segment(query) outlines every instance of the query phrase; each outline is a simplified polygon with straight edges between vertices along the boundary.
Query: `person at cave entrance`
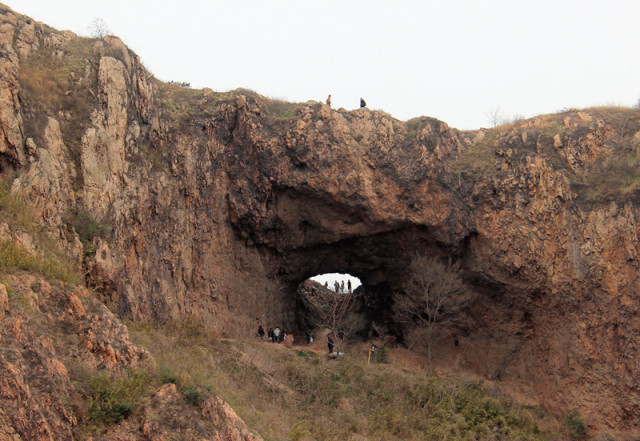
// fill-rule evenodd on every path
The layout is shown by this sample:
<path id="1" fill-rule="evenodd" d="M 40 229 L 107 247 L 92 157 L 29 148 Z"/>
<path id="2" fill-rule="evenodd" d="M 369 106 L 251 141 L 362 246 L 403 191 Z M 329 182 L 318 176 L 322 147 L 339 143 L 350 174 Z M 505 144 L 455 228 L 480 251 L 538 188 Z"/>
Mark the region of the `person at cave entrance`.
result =
<path id="1" fill-rule="evenodd" d="M 348 291 L 350 294 L 352 291 L 352 286 L 350 278 L 347 283 Z"/>
<path id="2" fill-rule="evenodd" d="M 257 333 L 261 341 L 262 340 L 263 340 L 265 333 L 264 329 L 263 329 L 262 325 L 259 325 L 258 331 Z"/>
<path id="3" fill-rule="evenodd" d="M 274 342 L 276 343 L 280 343 L 280 337 L 281 331 L 279 327 L 276 327 L 274 330 Z"/>
<path id="4" fill-rule="evenodd" d="M 343 279 L 341 283 L 341 289 L 340 287 L 341 291 L 339 292 L 344 293 L 345 291 L 345 284 Z"/>
<path id="5" fill-rule="evenodd" d="M 331 337 L 331 335 L 328 335 L 327 338 L 328 350 L 331 355 L 333 353 L 334 345 L 334 341 Z"/>
<path id="6" fill-rule="evenodd" d="M 339 282 L 336 280 L 334 283 L 334 290 L 337 294 L 339 292 L 340 286 Z"/>

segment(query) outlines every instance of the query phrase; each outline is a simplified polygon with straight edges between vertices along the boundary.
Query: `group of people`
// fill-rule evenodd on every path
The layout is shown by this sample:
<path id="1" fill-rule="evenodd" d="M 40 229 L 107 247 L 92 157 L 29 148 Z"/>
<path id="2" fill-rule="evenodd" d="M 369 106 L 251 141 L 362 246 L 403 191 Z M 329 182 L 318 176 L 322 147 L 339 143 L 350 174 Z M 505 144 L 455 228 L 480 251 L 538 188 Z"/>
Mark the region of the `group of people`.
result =
<path id="1" fill-rule="evenodd" d="M 289 348 L 292 346 L 294 337 L 292 333 L 283 332 L 277 325 L 275 328 L 269 328 L 266 334 L 268 342 L 279 343 L 286 342 Z M 329 355 L 334 353 L 335 340 L 330 332 L 327 336 L 327 345 Z M 261 340 L 264 340 L 265 334 L 263 326 L 259 325 L 257 333 L 257 337 Z M 314 339 L 311 333 L 308 330 L 305 334 L 305 339 L 307 344 L 313 343 Z M 374 344 L 372 350 L 373 352 L 375 346 Z"/>
<path id="2" fill-rule="evenodd" d="M 280 329 L 277 325 L 275 328 L 269 328 L 266 334 L 267 340 L 271 342 L 276 343 L 286 342 L 292 345 L 294 340 L 294 334 L 285 332 Z M 257 332 L 255 336 L 261 340 L 265 340 L 265 332 L 263 327 L 260 323 Z M 305 340 L 307 344 L 311 344 L 314 340 L 313 336 L 310 331 L 305 331 Z"/>
<path id="3" fill-rule="evenodd" d="M 282 331 L 278 325 L 274 328 L 269 328 L 266 334 L 267 340 L 274 343 L 278 343 L 285 342 L 293 344 L 294 338 L 294 334 Z M 265 332 L 263 327 L 260 323 L 256 336 L 261 340 L 264 340 L 265 336 Z M 305 334 L 305 339 L 307 344 L 313 342 L 313 338 L 310 332 L 308 330 Z"/>
<path id="4" fill-rule="evenodd" d="M 360 108 L 362 108 L 366 107 L 367 104 L 363 98 L 360 98 Z M 331 95 L 328 95 L 328 97 L 326 101 L 326 104 L 329 106 L 331 106 Z"/>
<path id="5" fill-rule="evenodd" d="M 277 325 L 275 328 L 269 328 L 266 334 L 268 341 L 275 343 L 280 343 L 287 340 L 287 338 L 293 338 L 293 334 L 290 334 L 281 330 Z M 265 332 L 263 326 L 260 324 L 258 328 L 257 335 L 258 339 L 264 340 Z"/>
<path id="6" fill-rule="evenodd" d="M 334 283 L 334 292 L 339 293 L 351 293 L 352 291 L 352 287 L 351 280 L 347 280 L 347 287 L 346 289 L 349 291 L 345 291 L 345 283 L 344 280 L 340 283 L 336 280 Z M 324 287 L 328 289 L 329 289 L 328 282 L 329 281 L 325 281 Z"/>

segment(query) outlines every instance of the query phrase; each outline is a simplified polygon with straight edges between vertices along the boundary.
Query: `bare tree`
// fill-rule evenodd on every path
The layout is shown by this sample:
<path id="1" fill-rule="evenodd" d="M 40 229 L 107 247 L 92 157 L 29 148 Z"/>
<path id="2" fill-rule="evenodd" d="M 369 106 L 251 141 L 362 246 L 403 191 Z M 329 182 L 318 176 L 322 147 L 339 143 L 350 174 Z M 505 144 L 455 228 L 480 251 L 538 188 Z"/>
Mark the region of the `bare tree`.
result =
<path id="1" fill-rule="evenodd" d="M 443 263 L 436 257 L 422 254 L 415 254 L 412 258 L 409 265 L 409 276 L 404 289 L 404 293 L 396 295 L 394 306 L 395 317 L 398 321 L 424 327 L 426 331 L 427 357 L 431 365 L 431 347 L 433 334 L 436 324 L 446 319 L 455 322 L 461 310 L 468 302 L 468 293 L 461 279 L 459 264 Z"/>
<path id="2" fill-rule="evenodd" d="M 102 38 L 113 33 L 111 31 L 108 27 L 106 23 L 102 18 L 96 18 L 89 24 L 88 29 L 91 37 L 96 38 Z"/>
<path id="3" fill-rule="evenodd" d="M 612 119 L 612 125 L 615 131 L 615 134 L 612 140 L 616 147 L 623 147 L 625 143 L 625 138 L 628 134 L 627 129 L 629 125 L 632 120 L 632 115 L 628 112 L 621 112 Z"/>
<path id="4" fill-rule="evenodd" d="M 338 292 L 325 288 L 314 282 L 314 284 L 306 284 L 305 293 L 301 297 L 302 302 L 309 313 L 308 315 L 311 326 L 316 329 L 329 329 L 335 340 L 335 348 L 339 352 L 345 343 L 350 341 L 360 332 L 364 329 L 366 322 L 361 316 L 350 311 L 353 299 L 357 296 L 353 293 L 344 293 Z"/>
<path id="5" fill-rule="evenodd" d="M 344 344 L 353 340 L 355 336 L 365 328 L 366 323 L 363 317 L 357 314 L 352 313 L 345 316 L 338 320 L 334 320 L 335 314 L 331 315 L 330 323 L 328 326 L 335 339 L 336 350 L 339 354 Z"/>
<path id="6" fill-rule="evenodd" d="M 493 108 L 486 114 L 487 120 L 491 125 L 492 127 L 496 127 L 502 123 L 503 119 L 502 111 L 501 110 L 499 106 L 496 106 Z"/>

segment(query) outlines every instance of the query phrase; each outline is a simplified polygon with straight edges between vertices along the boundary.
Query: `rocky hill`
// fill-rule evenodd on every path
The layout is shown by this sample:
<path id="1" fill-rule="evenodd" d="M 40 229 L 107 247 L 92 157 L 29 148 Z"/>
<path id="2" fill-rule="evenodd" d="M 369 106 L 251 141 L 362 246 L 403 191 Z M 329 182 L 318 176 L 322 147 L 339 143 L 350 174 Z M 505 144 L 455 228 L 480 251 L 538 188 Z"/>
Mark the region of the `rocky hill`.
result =
<path id="1" fill-rule="evenodd" d="M 328 272 L 347 272 L 361 279 L 366 296 L 362 306 L 374 329 L 383 329 L 408 343 L 418 331 L 393 321 L 393 302 L 402 292 L 408 260 L 415 250 L 460 262 L 466 284 L 474 295 L 462 320 L 440 326 L 433 359 L 464 367 L 562 415 L 575 409 L 593 430 L 638 437 L 640 405 L 638 239 L 640 112 L 631 109 L 594 108 L 541 116 L 490 129 L 462 132 L 426 116 L 402 123 L 381 111 L 333 109 L 319 102 L 289 103 L 272 100 L 246 90 L 221 93 L 208 89 L 196 90 L 158 81 L 140 64 L 140 59 L 117 38 L 87 39 L 53 29 L 1 6 L 0 13 L 0 173 L 14 195 L 24 198 L 43 227 L 36 233 L 0 218 L 0 240 L 33 255 L 47 254 L 33 237 L 43 235 L 86 271 L 85 281 L 120 318 L 162 323 L 193 316 L 226 337 L 251 334 L 257 321 L 295 328 L 297 321 L 297 288 L 307 277 Z M 3 330 L 13 319 L 4 315 Z"/>

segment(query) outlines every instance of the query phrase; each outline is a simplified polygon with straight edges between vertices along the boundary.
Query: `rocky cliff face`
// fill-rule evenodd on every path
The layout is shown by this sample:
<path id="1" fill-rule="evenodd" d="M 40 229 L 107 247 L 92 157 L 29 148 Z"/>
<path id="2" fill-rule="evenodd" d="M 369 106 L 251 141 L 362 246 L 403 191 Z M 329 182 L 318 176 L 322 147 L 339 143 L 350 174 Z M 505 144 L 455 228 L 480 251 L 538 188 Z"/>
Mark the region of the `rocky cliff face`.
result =
<path id="1" fill-rule="evenodd" d="M 83 394 L 92 389 L 88 375 L 98 369 L 114 374 L 125 369 L 139 369 L 144 365 L 153 364 L 153 360 L 147 351 L 131 343 L 126 327 L 96 298 L 82 287 L 71 291 L 61 283 L 52 286 L 45 280 L 29 275 L 3 277 L 0 287 L 0 386 L 0 439 L 13 441 L 30 440 L 74 440 L 81 431 L 81 420 L 86 420 L 97 411 L 82 404 L 87 401 Z M 89 439 L 111 440 L 170 439 L 177 436 L 185 440 L 212 440 L 256 441 L 260 439 L 249 432 L 244 423 L 227 404 L 219 398 L 210 395 L 203 398 L 197 407 L 187 404 L 174 384 L 165 384 L 152 394 L 141 415 L 111 426 L 109 431 Z M 93 406 L 105 397 L 94 392 L 91 396 Z"/>
<path id="2" fill-rule="evenodd" d="M 636 416 L 640 410 L 638 350 L 639 333 L 637 192 L 640 113 L 627 109 L 594 109 L 540 117 L 488 130 L 462 133 L 431 117 L 399 122 L 383 112 L 362 109 L 347 111 L 312 102 L 297 105 L 269 100 L 249 91 L 222 93 L 192 90 L 158 82 L 116 37 L 88 40 L 57 31 L 1 8 L 0 173 L 12 180 L 12 189 L 29 199 L 56 239 L 88 270 L 88 281 L 126 317 L 159 320 L 193 314 L 230 336 L 252 333 L 255 320 L 292 327 L 295 320 L 295 295 L 298 284 L 314 274 L 339 271 L 359 276 L 368 294 L 366 302 L 371 319 L 408 338 L 413 331 L 392 323 L 393 294 L 401 291 L 410 252 L 426 252 L 460 261 L 474 298 L 461 325 L 440 326 L 435 355 L 499 381 L 513 385 L 536 401 L 562 412 L 577 408 L 593 428 L 640 431 Z M 82 235 L 83 224 L 71 222 L 73 213 L 83 213 L 108 233 Z"/>

